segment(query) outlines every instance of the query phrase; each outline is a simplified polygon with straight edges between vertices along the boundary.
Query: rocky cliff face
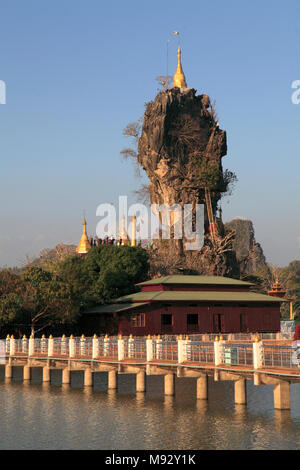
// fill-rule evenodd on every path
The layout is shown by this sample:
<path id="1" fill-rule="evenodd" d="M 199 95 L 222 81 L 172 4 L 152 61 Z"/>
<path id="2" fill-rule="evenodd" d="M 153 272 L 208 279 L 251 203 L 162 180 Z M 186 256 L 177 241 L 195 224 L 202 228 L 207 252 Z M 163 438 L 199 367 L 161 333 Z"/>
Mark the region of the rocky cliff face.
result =
<path id="1" fill-rule="evenodd" d="M 258 273 L 265 269 L 267 266 L 266 260 L 261 245 L 256 241 L 254 229 L 252 221 L 239 218 L 236 218 L 224 225 L 225 232 L 235 231 L 235 236 L 233 240 L 232 247 L 235 252 L 237 261 L 239 263 L 241 275 L 245 276 L 249 274 Z"/>
<path id="2" fill-rule="evenodd" d="M 221 158 L 226 154 L 227 148 L 225 131 L 220 130 L 214 118 L 214 113 L 207 95 L 196 96 L 196 90 L 190 89 L 181 92 L 179 88 L 173 88 L 159 93 L 153 102 L 148 103 L 145 112 L 143 126 L 138 148 L 138 161 L 147 174 L 150 181 L 149 191 L 152 204 L 172 204 L 204 203 L 204 190 L 205 178 L 212 173 L 217 177 L 216 185 L 218 190 L 214 192 L 212 199 L 214 209 L 219 199 L 223 183 Z"/>
<path id="3" fill-rule="evenodd" d="M 228 190 L 231 172 L 223 171 L 222 159 L 227 153 L 226 132 L 219 128 L 214 109 L 207 95 L 196 95 L 196 90 L 173 88 L 159 92 L 154 101 L 147 104 L 138 145 L 137 160 L 149 178 L 149 192 L 151 204 L 166 205 L 171 206 L 177 204 L 182 207 L 186 204 L 205 204 L 205 187 L 210 191 L 212 210 L 215 217 L 221 195 Z M 185 240 L 165 240 L 155 243 L 150 251 L 151 276 L 180 273 L 219 275 L 238 278 L 245 273 L 254 272 L 259 264 L 265 263 L 261 248 L 255 241 L 252 227 L 235 222 L 224 227 L 222 221 L 218 219 L 218 235 L 213 239 L 207 230 L 208 215 L 206 207 L 204 213 L 206 230 L 204 245 L 201 250 L 187 251 L 184 244 Z"/>

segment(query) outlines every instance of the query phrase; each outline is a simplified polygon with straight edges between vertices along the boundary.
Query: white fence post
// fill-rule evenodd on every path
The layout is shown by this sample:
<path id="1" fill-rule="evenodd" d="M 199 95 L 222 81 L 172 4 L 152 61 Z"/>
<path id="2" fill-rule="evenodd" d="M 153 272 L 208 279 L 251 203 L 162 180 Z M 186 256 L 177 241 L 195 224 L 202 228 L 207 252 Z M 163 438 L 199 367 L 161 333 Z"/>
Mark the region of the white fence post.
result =
<path id="1" fill-rule="evenodd" d="M 134 356 L 134 345 L 135 341 L 132 336 L 132 334 L 130 334 L 128 342 L 128 358 L 133 358 Z"/>
<path id="2" fill-rule="evenodd" d="M 97 359 L 99 355 L 98 353 L 99 349 L 99 339 L 98 339 L 96 334 L 94 334 L 92 341 L 92 359 Z"/>
<path id="3" fill-rule="evenodd" d="M 147 362 L 151 362 L 153 359 L 153 340 L 152 340 L 150 335 L 149 334 L 146 340 L 146 360 Z"/>
<path id="4" fill-rule="evenodd" d="M 124 340 L 123 340 L 121 335 L 119 335 L 118 340 L 118 361 L 120 361 L 124 360 Z"/>
<path id="5" fill-rule="evenodd" d="M 24 335 L 22 339 L 22 353 L 28 353 L 28 338 L 27 340 L 26 335 Z"/>
<path id="6" fill-rule="evenodd" d="M 216 335 L 214 343 L 214 355 L 215 365 L 217 366 L 221 364 L 221 359 L 220 348 L 221 350 L 220 345 L 219 339 Z"/>
<path id="7" fill-rule="evenodd" d="M 182 339 L 182 335 L 180 335 L 177 341 L 178 349 L 178 363 L 182 363 L 186 361 L 187 359 L 187 341 Z"/>
<path id="8" fill-rule="evenodd" d="M 109 342 L 110 340 L 107 334 L 106 334 L 104 338 L 103 350 L 104 356 L 108 356 L 109 354 Z"/>
<path id="9" fill-rule="evenodd" d="M 69 356 L 70 358 L 75 357 L 75 339 L 73 335 L 70 335 L 69 342 Z"/>
<path id="10" fill-rule="evenodd" d="M 10 356 L 13 356 L 15 354 L 16 346 L 16 339 L 15 341 L 13 334 L 10 339 L 10 347 L 9 352 Z"/>
<path id="11" fill-rule="evenodd" d="M 48 356 L 51 357 L 53 356 L 54 352 L 54 340 L 52 335 L 50 335 L 48 341 Z"/>
<path id="12" fill-rule="evenodd" d="M 5 348 L 6 354 L 10 354 L 10 337 L 11 336 L 7 335 L 6 340 L 6 346 Z"/>
<path id="13" fill-rule="evenodd" d="M 86 353 L 86 340 L 84 335 L 83 333 L 80 339 L 80 355 L 84 356 Z"/>
<path id="14" fill-rule="evenodd" d="M 253 365 L 254 369 L 258 369 L 262 368 L 263 364 L 263 342 L 262 342 L 259 337 L 255 338 L 255 342 L 253 344 Z"/>
<path id="15" fill-rule="evenodd" d="M 29 341 L 28 354 L 29 356 L 33 356 L 34 354 L 35 349 L 34 346 L 34 339 L 33 335 L 30 335 Z"/>
<path id="16" fill-rule="evenodd" d="M 158 335 L 156 341 L 156 355 L 155 359 L 162 359 L 163 351 L 162 343 L 162 339 L 161 339 L 160 335 Z"/>

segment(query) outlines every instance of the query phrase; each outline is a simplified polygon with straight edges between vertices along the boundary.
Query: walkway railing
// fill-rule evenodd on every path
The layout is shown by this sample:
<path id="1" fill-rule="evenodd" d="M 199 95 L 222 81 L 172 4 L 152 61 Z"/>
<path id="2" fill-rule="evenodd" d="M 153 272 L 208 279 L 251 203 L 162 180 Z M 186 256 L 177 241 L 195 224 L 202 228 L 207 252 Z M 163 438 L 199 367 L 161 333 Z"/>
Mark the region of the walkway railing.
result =
<path id="1" fill-rule="evenodd" d="M 34 337 L 17 339 L 12 336 L 2 341 L 1 353 L 3 357 L 27 357 L 90 360 L 95 360 L 111 362 L 124 361 L 137 361 L 145 363 L 191 364 L 202 365 L 209 364 L 217 366 L 236 366 L 253 369 L 294 369 L 300 367 L 300 341 L 289 344 L 268 344 L 258 337 L 253 341 L 236 342 L 229 340 L 225 341 L 223 337 L 215 337 L 213 341 L 206 341 L 192 340 L 187 337 L 180 336 L 176 339 L 168 340 L 163 339 L 159 336 L 155 337 L 120 337 L 96 336 L 87 338 L 83 335 L 79 337 L 65 337 L 55 338 L 51 337 L 33 338 Z"/>

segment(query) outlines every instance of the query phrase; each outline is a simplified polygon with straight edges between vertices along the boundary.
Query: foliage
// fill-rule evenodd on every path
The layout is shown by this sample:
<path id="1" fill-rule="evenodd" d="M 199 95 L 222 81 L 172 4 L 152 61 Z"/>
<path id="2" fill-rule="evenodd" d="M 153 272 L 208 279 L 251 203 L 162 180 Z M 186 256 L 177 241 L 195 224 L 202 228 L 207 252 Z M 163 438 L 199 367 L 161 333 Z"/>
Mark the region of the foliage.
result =
<path id="1" fill-rule="evenodd" d="M 13 330 L 16 324 L 24 325 L 37 332 L 60 325 L 73 325 L 78 321 L 81 311 L 86 307 L 107 302 L 111 299 L 134 291 L 134 285 L 147 279 L 149 269 L 148 254 L 142 247 L 115 246 L 100 245 L 91 249 L 86 257 L 79 257 L 75 255 L 64 256 L 59 259 L 53 260 L 52 255 L 49 261 L 45 258 L 42 266 L 31 264 L 22 269 L 21 274 L 16 274 L 8 269 L 0 269 L 0 321 L 1 335 L 8 329 Z"/>

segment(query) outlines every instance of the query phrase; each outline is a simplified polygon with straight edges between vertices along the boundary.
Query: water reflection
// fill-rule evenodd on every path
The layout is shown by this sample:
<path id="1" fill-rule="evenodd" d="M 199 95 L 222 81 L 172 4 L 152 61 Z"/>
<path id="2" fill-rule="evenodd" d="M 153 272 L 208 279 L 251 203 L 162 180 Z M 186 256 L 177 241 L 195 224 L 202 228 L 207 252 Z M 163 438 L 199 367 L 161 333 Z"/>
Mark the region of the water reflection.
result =
<path id="1" fill-rule="evenodd" d="M 163 396 L 163 377 L 147 377 L 147 392 L 135 393 L 135 377 L 122 375 L 118 390 L 107 390 L 107 375 L 103 373 L 95 374 L 94 387 L 83 387 L 83 375 L 73 371 L 71 384 L 61 384 L 59 371 L 52 371 L 51 382 L 41 382 L 41 376 L 37 370 L 34 381 L 20 382 L 18 372 L 13 379 L 0 379 L 0 421 L 5 432 L 0 437 L 0 449 L 206 449 L 298 449 L 300 445 L 300 412 L 299 408 L 300 386 L 293 385 L 291 397 L 292 411 L 273 410 L 273 388 L 268 386 L 255 386 L 247 380 L 248 405 L 235 405 L 233 383 L 221 381 L 215 382 L 213 377 L 209 377 L 208 400 L 196 399 L 196 381 L 192 379 L 176 378 L 175 396 Z"/>

